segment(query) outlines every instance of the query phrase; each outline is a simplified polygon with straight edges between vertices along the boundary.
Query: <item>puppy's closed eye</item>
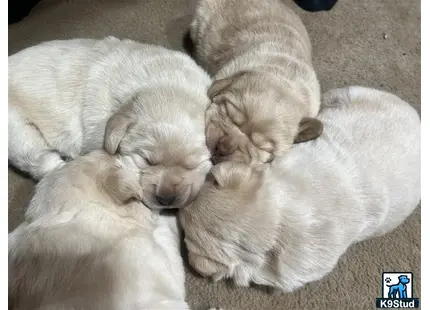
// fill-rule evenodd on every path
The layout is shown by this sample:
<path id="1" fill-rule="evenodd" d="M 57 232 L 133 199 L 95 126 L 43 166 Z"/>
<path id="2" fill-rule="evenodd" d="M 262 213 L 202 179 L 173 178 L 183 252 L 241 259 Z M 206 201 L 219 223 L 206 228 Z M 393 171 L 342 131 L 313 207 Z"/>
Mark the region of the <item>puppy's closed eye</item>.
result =
<path id="1" fill-rule="evenodd" d="M 234 124 L 238 126 L 242 126 L 246 121 L 246 117 L 245 116 L 234 104 L 230 102 L 226 102 L 225 104 L 227 112 L 228 115 Z"/>
<path id="2" fill-rule="evenodd" d="M 251 134 L 251 139 L 256 146 L 260 149 L 270 153 L 274 151 L 275 147 L 275 143 L 264 135 L 260 133 L 256 132 L 255 132 Z"/>

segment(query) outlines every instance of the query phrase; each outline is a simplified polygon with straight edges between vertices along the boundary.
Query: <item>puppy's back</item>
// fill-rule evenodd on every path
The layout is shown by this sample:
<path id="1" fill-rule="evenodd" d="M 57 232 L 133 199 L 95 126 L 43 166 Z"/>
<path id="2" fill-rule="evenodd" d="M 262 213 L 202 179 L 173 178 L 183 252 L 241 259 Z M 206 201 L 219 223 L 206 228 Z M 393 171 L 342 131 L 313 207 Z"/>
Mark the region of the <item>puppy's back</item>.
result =
<path id="1" fill-rule="evenodd" d="M 416 208 L 420 199 L 420 120 L 416 111 L 408 104 L 396 96 L 377 90 L 360 87 L 348 87 L 327 92 L 323 96 L 322 108 L 318 116 L 324 124 L 324 131 L 319 139 L 296 145 L 284 156 L 275 159 L 268 180 L 272 196 L 285 194 L 279 199 L 283 212 L 283 221 L 278 245 L 286 251 L 278 257 L 282 262 L 277 273 L 283 275 L 276 279 L 283 289 L 288 291 L 296 289 L 306 283 L 317 280 L 332 270 L 340 257 L 350 245 L 356 242 L 387 233 L 401 224 Z M 274 264 L 270 260 L 269 269 Z M 295 243 L 294 235 L 298 236 Z"/>
<path id="2" fill-rule="evenodd" d="M 331 147 L 338 148 L 340 153 L 345 152 L 354 158 L 357 170 L 361 171 L 362 184 L 364 192 L 368 191 L 370 207 L 375 197 L 383 197 L 390 214 L 381 225 L 380 234 L 384 233 L 396 227 L 418 204 L 421 196 L 420 187 L 420 175 L 421 171 L 420 162 L 421 127 L 419 115 L 415 109 L 397 96 L 383 91 L 355 86 L 332 90 L 323 95 L 322 109 L 320 115 L 325 127 L 325 139 L 329 139 Z M 372 184 L 376 189 L 365 188 Z"/>
<path id="3" fill-rule="evenodd" d="M 82 156 L 49 174 L 38 183 L 35 195 L 32 200 L 26 213 L 26 220 L 15 230 L 9 234 L 9 302 L 13 309 L 23 309 L 36 308 L 45 310 L 56 309 L 81 309 L 110 310 L 154 307 L 161 309 L 160 301 L 167 299 L 166 309 L 188 309 L 184 301 L 184 278 L 179 249 L 179 238 L 177 228 L 174 221 L 154 214 L 140 202 L 133 202 L 122 205 L 115 202 L 104 190 L 103 179 L 114 164 L 114 159 L 103 151 L 96 151 Z"/>
<path id="4" fill-rule="evenodd" d="M 37 121 L 43 121 L 43 113 L 51 115 L 69 113 L 73 115 L 80 111 L 69 106 L 74 102 L 79 101 L 82 89 L 81 83 L 94 55 L 93 48 L 98 40 L 86 39 L 75 39 L 71 40 L 57 40 L 45 42 L 25 49 L 8 57 L 9 106 L 22 110 L 29 118 L 33 118 Z M 48 122 L 52 126 L 53 121 L 51 117 Z"/>
<path id="5" fill-rule="evenodd" d="M 282 54 L 290 56 L 310 64 L 311 60 L 311 50 L 310 40 L 305 27 L 300 19 L 292 10 L 279 0 L 269 0 L 262 2 L 258 0 L 239 0 L 235 1 L 221 0 L 199 0 L 194 8 L 195 14 L 190 30 L 191 37 L 196 46 L 196 58 L 205 65 L 207 70 L 212 74 L 232 60 L 238 57 L 243 58 L 247 54 L 245 61 L 238 61 L 235 65 L 240 68 L 250 61 L 256 65 L 269 62 L 276 64 L 273 55 Z"/>

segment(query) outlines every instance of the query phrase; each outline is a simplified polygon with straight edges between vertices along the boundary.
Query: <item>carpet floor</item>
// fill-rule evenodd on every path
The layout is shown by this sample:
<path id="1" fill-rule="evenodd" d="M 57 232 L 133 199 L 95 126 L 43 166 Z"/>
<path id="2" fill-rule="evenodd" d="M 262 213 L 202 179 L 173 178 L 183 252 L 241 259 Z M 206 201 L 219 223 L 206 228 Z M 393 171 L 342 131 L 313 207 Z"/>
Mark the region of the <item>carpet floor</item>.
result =
<path id="1" fill-rule="evenodd" d="M 302 18 L 309 31 L 314 51 L 314 62 L 323 91 L 349 85 L 360 85 L 383 89 L 394 93 L 420 110 L 420 0 L 340 0 L 330 12 L 308 13 L 297 7 L 292 0 L 285 0 Z M 187 300 L 193 310 L 205 310 L 210 306 L 233 310 L 336 309 L 375 309 L 375 298 L 381 297 L 381 275 L 383 271 L 411 271 L 414 275 L 414 297 L 420 297 L 420 208 L 417 209 L 404 224 L 388 235 L 355 245 L 341 258 L 337 268 L 322 280 L 306 286 L 297 292 L 280 296 L 273 296 L 256 288 L 235 288 L 225 282 L 213 283 L 196 275 L 188 269 L 187 274 Z M 182 40 L 190 20 L 187 0 L 42 0 L 23 21 L 9 26 L 9 54 L 46 40 L 73 38 L 77 37 L 100 38 L 109 35 L 162 45 L 183 51 Z M 23 219 L 23 208 L 31 195 L 35 183 L 9 169 L 8 181 L 9 203 L 9 231 L 13 230 Z"/>

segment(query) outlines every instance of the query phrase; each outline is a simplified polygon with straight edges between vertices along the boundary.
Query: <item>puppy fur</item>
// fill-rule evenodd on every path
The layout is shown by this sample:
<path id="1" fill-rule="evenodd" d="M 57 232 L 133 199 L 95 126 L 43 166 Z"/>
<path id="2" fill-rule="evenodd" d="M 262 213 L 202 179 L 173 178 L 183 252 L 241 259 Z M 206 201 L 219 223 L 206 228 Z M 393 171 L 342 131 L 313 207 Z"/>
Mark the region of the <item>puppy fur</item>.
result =
<path id="1" fill-rule="evenodd" d="M 195 201 L 180 211 L 180 219 L 185 231 L 185 240 L 189 253 L 190 264 L 202 275 L 212 277 L 216 280 L 223 278 L 232 278 L 237 285 L 248 286 L 251 282 L 272 287 L 288 293 L 309 282 L 318 280 L 335 268 L 340 256 L 354 243 L 390 232 L 404 221 L 420 202 L 420 120 L 416 111 L 400 98 L 382 91 L 353 86 L 348 88 L 332 90 L 324 95 L 320 118 L 325 125 L 324 132 L 319 139 L 303 144 L 297 144 L 285 155 L 277 158 L 270 164 L 252 166 L 231 161 L 214 166 Z"/>
<path id="2" fill-rule="evenodd" d="M 273 158 L 286 152 L 294 142 L 303 142 L 317 138 L 323 130 L 323 124 L 316 118 L 320 104 L 320 86 L 311 61 L 311 44 L 306 30 L 299 17 L 279 0 L 199 0 L 196 4 L 194 18 L 190 27 L 190 37 L 194 45 L 194 58 L 216 79 L 207 93 L 213 102 L 206 113 L 206 130 L 207 142 L 216 162 L 234 160 L 249 163 L 270 162 Z"/>
<path id="3" fill-rule="evenodd" d="M 8 236 L 9 290 L 9 309 L 37 309 L 42 310 L 75 309 L 108 310 L 128 310 L 132 309 L 171 310 L 190 309 L 184 301 L 185 295 L 183 262 L 180 253 L 180 238 L 176 217 L 159 215 L 158 210 L 151 211 L 139 201 L 132 199 L 122 202 L 112 189 L 135 172 L 126 169 L 122 159 L 108 154 L 100 149 L 78 158 L 49 174 L 38 183 L 35 194 L 30 203 L 25 216 L 25 221 Z"/>
<path id="4" fill-rule="evenodd" d="M 9 160 L 13 165 L 39 179 L 49 172 L 63 165 L 65 161 L 94 150 L 104 148 L 111 154 L 117 153 L 128 158 L 125 162 L 130 170 L 139 170 L 142 174 L 135 174 L 136 178 L 129 180 L 128 188 L 140 188 L 141 199 L 150 208 L 181 207 L 194 198 L 211 166 L 209 150 L 206 146 L 204 113 L 210 101 L 206 94 L 211 82 L 210 77 L 187 55 L 160 47 L 109 37 L 102 40 L 82 39 L 50 41 L 24 50 L 9 57 Z M 165 198 L 163 204 L 157 197 Z"/>

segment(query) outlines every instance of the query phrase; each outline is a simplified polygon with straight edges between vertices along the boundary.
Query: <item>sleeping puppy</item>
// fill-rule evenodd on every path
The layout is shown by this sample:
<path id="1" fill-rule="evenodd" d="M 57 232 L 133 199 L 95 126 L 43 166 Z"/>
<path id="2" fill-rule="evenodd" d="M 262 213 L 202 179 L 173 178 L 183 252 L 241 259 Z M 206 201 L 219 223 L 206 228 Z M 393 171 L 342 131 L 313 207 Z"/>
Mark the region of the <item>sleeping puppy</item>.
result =
<path id="1" fill-rule="evenodd" d="M 185 205 L 194 198 L 211 166 L 209 150 L 206 146 L 204 113 L 210 102 L 206 93 L 211 81 L 208 75 L 187 55 L 160 47 L 109 37 L 102 40 L 82 39 L 50 41 L 24 50 L 9 57 L 9 160 L 13 165 L 39 179 L 49 172 L 63 165 L 67 161 L 92 150 L 105 148 L 111 155 L 116 153 L 127 157 L 128 169 L 139 171 L 133 179 L 128 179 L 128 188 L 141 189 L 133 194 L 151 208 L 177 208 Z"/>
<path id="2" fill-rule="evenodd" d="M 180 250 L 180 239 L 176 218 L 172 216 L 162 216 L 156 211 L 152 211 L 135 199 L 125 197 L 115 189 L 135 173 L 126 169 L 121 157 L 112 156 L 101 150 L 96 150 L 73 161 L 45 176 L 38 184 L 25 216 L 25 221 L 8 236 L 9 292 L 9 309 L 38 309 L 42 310 L 67 309 L 114 310 L 142 309 L 175 310 L 190 309 L 185 302 L 184 271 Z M 131 194 L 138 189 L 128 189 Z"/>
<path id="3" fill-rule="evenodd" d="M 420 201 L 420 120 L 415 110 L 396 96 L 381 91 L 359 87 L 332 90 L 325 95 L 320 117 L 326 129 L 319 139 L 308 143 L 295 145 L 287 154 L 274 160 L 271 165 L 258 165 L 252 166 L 235 162 L 226 162 L 215 165 L 195 201 L 180 211 L 180 219 L 185 231 L 185 242 L 189 251 L 189 262 L 201 275 L 213 277 L 216 281 L 222 278 L 232 278 L 237 285 L 246 286 L 251 282 L 272 287 L 283 292 L 290 292 L 309 282 L 319 280 L 335 267 L 340 256 L 354 243 L 390 232 L 408 217 Z"/>
<path id="4" fill-rule="evenodd" d="M 194 17 L 190 27 L 190 38 L 193 43 L 194 58 L 216 79 L 208 91 L 212 103 L 206 113 L 206 130 L 207 142 L 216 162 L 231 160 L 253 163 L 267 163 L 288 150 L 294 142 L 298 143 L 315 139 L 322 133 L 323 125 L 316 117 L 320 104 L 320 89 L 318 80 L 311 61 L 311 44 L 306 30 L 299 17 L 279 0 L 199 0 L 196 5 Z"/>

